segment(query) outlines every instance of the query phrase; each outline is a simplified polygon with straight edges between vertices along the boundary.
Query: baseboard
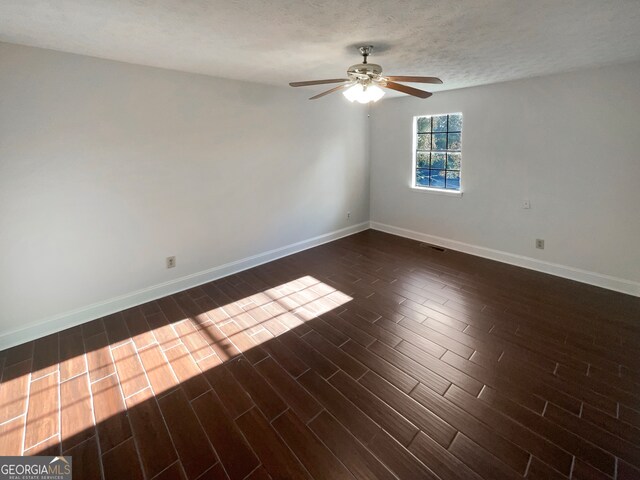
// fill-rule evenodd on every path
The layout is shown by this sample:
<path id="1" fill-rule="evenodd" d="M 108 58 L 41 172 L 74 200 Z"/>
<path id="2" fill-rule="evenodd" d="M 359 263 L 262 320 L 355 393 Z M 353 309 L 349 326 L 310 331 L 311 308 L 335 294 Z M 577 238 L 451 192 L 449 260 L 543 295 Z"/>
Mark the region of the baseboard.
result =
<path id="1" fill-rule="evenodd" d="M 0 336 L 0 350 L 24 343 L 101 317 L 172 294 L 281 258 L 332 241 L 369 229 L 369 221 L 341 229 L 255 255 L 156 285 L 70 311 L 45 319 L 25 328 L 5 333 Z"/>
<path id="2" fill-rule="evenodd" d="M 616 291 L 635 296 L 640 296 L 640 283 L 629 280 L 588 271 L 568 266 L 540 260 L 528 257 L 466 243 L 381 223 L 372 221 L 370 223 L 372 229 L 444 247 L 465 253 L 549 274 Z"/>

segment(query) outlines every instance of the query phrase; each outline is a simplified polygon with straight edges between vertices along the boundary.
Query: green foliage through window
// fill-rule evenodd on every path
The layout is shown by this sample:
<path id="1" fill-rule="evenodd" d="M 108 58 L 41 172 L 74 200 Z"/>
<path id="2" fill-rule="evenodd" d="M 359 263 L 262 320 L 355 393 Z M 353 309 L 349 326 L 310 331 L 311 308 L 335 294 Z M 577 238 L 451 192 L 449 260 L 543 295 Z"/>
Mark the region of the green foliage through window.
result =
<path id="1" fill-rule="evenodd" d="M 415 187 L 422 187 L 439 188 L 453 190 L 460 190 L 461 149 L 462 113 L 417 117 L 416 126 Z"/>

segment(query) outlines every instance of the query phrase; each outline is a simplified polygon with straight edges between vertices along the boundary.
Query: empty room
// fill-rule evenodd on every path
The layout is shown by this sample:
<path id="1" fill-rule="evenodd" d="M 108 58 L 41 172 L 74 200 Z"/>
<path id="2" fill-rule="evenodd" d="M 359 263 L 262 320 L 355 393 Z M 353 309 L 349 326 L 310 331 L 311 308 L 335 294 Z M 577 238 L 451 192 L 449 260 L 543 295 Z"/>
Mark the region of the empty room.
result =
<path id="1" fill-rule="evenodd" d="M 456 480 L 640 480 L 640 2 L 636 0 L 400 0 L 396 1 L 0 0 L 0 480 L 240 480 L 337 479 Z"/>

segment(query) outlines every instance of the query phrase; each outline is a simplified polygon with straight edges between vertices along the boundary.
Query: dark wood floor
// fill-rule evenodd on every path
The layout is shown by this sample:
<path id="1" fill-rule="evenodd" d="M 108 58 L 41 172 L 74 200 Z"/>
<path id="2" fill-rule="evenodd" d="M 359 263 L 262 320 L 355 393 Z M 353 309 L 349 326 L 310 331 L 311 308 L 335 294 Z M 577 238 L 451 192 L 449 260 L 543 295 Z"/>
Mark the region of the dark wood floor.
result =
<path id="1" fill-rule="evenodd" d="M 2 382 L 0 389 L 0 455 L 72 454 L 75 478 L 337 479 L 358 478 L 446 479 L 573 479 L 640 478 L 640 299 L 454 252 L 441 252 L 412 241 L 371 230 L 1 352 Z"/>

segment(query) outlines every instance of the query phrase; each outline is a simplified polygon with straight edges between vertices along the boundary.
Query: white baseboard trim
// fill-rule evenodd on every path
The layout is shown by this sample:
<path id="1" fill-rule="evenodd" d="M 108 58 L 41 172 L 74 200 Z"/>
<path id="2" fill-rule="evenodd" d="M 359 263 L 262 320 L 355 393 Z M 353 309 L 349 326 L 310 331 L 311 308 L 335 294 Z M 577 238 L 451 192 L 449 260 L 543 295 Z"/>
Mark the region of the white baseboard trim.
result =
<path id="1" fill-rule="evenodd" d="M 53 316 L 28 327 L 1 334 L 0 339 L 0 351 L 24 343 L 113 313 L 191 288 L 286 256 L 369 229 L 369 221 L 351 226 L 265 252 L 162 283 L 77 309 Z"/>
<path id="2" fill-rule="evenodd" d="M 372 221 L 370 223 L 372 229 L 411 239 L 429 243 L 465 253 L 549 274 L 608 289 L 635 296 L 640 296 L 640 283 L 629 280 L 588 271 L 576 268 L 497 250 L 470 244 L 394 226 Z"/>

